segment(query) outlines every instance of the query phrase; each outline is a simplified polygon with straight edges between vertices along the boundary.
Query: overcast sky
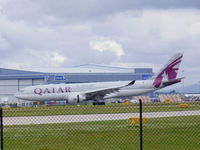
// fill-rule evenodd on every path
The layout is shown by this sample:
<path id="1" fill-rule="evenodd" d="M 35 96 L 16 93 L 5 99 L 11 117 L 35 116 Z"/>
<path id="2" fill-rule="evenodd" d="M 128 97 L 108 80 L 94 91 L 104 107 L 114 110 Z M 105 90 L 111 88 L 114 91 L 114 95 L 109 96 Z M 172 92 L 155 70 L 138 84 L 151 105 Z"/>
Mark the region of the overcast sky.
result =
<path id="1" fill-rule="evenodd" d="M 200 0 L 98 0 L 7 0 L 0 0 L 0 67 L 22 69 L 36 67 L 71 67 L 77 65 L 89 63 L 128 67 L 152 67 L 156 71 L 174 54 L 178 52 L 184 52 L 184 60 L 181 67 L 184 68 L 185 84 L 200 82 L 199 73 L 200 75 L 200 8 Z"/>

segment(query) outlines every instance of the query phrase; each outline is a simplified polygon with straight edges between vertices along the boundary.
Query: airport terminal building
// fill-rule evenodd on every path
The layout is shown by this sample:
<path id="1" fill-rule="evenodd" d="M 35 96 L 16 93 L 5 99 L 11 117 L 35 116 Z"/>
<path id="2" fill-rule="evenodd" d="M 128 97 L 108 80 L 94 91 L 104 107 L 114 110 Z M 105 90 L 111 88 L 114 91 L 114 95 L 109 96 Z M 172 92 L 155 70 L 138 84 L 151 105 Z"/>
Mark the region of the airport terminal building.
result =
<path id="1" fill-rule="evenodd" d="M 70 68 L 63 68 L 51 69 L 47 68 L 27 69 L 19 70 L 0 68 L 0 104 L 17 104 L 22 106 L 31 105 L 30 102 L 24 102 L 26 101 L 16 99 L 13 94 L 23 88 L 29 86 L 44 84 L 49 84 L 70 83 L 74 83 L 95 82 L 114 81 L 137 80 L 145 80 L 153 76 L 152 68 L 127 68 L 115 67 L 105 66 L 90 64 L 83 65 L 77 66 Z"/>

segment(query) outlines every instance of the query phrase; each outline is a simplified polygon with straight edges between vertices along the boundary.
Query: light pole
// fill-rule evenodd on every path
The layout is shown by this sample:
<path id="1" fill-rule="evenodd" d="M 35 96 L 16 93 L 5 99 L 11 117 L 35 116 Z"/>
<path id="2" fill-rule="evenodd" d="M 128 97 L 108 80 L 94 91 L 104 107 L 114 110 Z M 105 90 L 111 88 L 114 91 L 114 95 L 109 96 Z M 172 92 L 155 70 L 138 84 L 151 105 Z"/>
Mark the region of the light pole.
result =
<path id="1" fill-rule="evenodd" d="M 182 94 L 186 93 L 184 91 L 184 78 L 182 80 Z M 184 77 L 184 71 L 183 69 L 182 72 L 182 77 Z"/>
<path id="2" fill-rule="evenodd" d="M 199 95 L 200 93 L 200 80 L 199 82 Z"/>

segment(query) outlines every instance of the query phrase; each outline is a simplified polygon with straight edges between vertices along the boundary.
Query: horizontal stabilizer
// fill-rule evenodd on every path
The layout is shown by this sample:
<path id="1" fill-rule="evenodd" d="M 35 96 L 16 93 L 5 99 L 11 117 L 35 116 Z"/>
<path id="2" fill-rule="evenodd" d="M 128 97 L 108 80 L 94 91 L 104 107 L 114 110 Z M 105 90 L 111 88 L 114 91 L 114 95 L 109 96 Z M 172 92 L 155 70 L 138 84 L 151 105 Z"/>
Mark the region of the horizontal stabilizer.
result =
<path id="1" fill-rule="evenodd" d="M 172 80 L 168 81 L 164 81 L 162 84 L 165 86 L 167 86 L 175 84 L 181 82 L 181 81 L 184 77 L 180 78 L 179 78 Z"/>

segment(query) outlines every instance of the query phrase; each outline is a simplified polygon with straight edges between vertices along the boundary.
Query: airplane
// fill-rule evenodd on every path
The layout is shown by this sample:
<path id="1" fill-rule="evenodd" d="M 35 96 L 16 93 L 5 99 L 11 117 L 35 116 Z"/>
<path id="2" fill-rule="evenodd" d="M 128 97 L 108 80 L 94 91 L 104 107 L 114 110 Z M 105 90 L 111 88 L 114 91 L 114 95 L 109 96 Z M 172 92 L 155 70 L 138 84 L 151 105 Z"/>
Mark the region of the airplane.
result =
<path id="1" fill-rule="evenodd" d="M 149 80 L 139 80 L 125 81 L 103 82 L 80 83 L 68 84 L 57 84 L 39 85 L 27 87 L 22 89 L 14 95 L 16 98 L 24 100 L 33 101 L 48 101 L 64 100 L 68 103 L 79 103 L 85 101 L 93 100 L 98 101 L 104 100 L 112 98 L 118 98 L 134 96 L 143 94 L 155 91 L 169 86 L 181 82 L 182 78 L 177 78 L 179 67 L 183 57 L 183 53 L 176 53 L 168 62 L 155 76 L 155 77 Z"/>

